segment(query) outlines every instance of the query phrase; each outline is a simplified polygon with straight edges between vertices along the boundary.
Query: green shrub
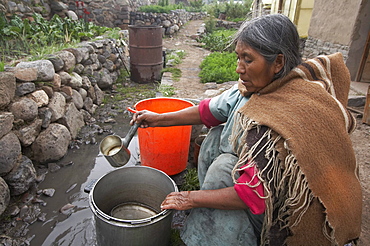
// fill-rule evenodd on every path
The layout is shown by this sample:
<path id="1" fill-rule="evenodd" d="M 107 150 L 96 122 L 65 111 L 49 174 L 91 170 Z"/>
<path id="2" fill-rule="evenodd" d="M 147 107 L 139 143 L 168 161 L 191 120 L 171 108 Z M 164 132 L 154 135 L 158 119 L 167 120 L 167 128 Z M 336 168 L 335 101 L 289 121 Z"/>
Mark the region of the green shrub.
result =
<path id="1" fill-rule="evenodd" d="M 182 71 L 180 69 L 172 67 L 167 67 L 169 68 L 165 68 L 161 70 L 162 75 L 165 72 L 170 72 L 172 74 L 172 78 L 174 81 L 178 81 L 182 74 Z"/>
<path id="2" fill-rule="evenodd" d="M 201 70 L 199 74 L 202 83 L 212 82 L 221 83 L 229 81 L 234 81 L 238 80 L 239 75 L 235 72 L 236 68 L 236 57 L 235 53 L 223 52 L 224 53 L 218 52 L 212 53 L 203 60 L 200 66 Z"/>
<path id="3" fill-rule="evenodd" d="M 251 7 L 253 0 L 244 0 L 243 4 L 231 2 L 219 2 L 205 5 L 204 8 L 207 13 L 216 18 L 218 18 L 221 13 L 225 14 L 227 18 L 227 20 L 232 20 L 238 18 L 245 19 L 250 12 Z"/>
<path id="4" fill-rule="evenodd" d="M 222 30 L 218 30 L 211 33 L 207 33 L 205 36 L 201 37 L 199 41 L 203 43 L 204 43 L 203 48 L 207 49 L 214 52 L 221 52 L 225 51 L 232 52 L 234 51 L 234 47 L 235 46 L 231 45 L 232 37 L 235 34 L 236 30 L 234 29 L 224 29 Z"/>
<path id="5" fill-rule="evenodd" d="M 55 14 L 49 21 L 45 19 L 39 14 L 35 13 L 32 17 L 35 20 L 31 22 L 27 19 L 22 19 L 16 15 L 12 16 L 9 20 L 5 17 L 4 13 L 0 13 L 0 54 L 10 60 L 12 58 L 28 56 L 32 51 L 40 55 L 47 46 L 74 44 L 81 41 L 91 39 L 92 37 L 99 36 L 112 28 L 98 26 L 90 22 L 80 19 L 76 21 L 68 18 L 62 18 Z"/>
<path id="6" fill-rule="evenodd" d="M 165 97 L 170 97 L 174 95 L 175 95 L 175 90 L 173 86 L 169 85 L 160 84 L 157 90 Z"/>
<path id="7" fill-rule="evenodd" d="M 166 61 L 165 61 L 167 64 L 167 61 L 171 60 L 175 60 L 174 61 L 172 65 L 176 65 L 181 63 L 183 58 L 185 57 L 185 52 L 182 50 L 177 50 L 179 51 L 175 51 L 170 53 L 166 56 Z"/>
<path id="8" fill-rule="evenodd" d="M 181 9 L 183 8 L 183 5 L 175 4 L 173 5 L 147 5 L 139 7 L 138 11 L 140 12 L 149 13 L 170 13 L 172 10 Z"/>
<path id="9" fill-rule="evenodd" d="M 214 33 L 212 32 L 216 30 L 216 27 L 217 19 L 211 16 L 205 20 L 205 29 L 207 33 Z"/>

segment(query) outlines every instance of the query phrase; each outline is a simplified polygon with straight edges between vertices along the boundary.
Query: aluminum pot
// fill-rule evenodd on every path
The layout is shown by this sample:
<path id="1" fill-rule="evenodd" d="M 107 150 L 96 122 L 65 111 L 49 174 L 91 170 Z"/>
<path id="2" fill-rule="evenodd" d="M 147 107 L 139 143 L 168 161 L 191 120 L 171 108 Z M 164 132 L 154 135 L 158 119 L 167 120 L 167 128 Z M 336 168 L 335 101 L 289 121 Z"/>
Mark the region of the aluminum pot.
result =
<path id="1" fill-rule="evenodd" d="M 176 184 L 168 175 L 161 171 L 150 167 L 142 166 L 132 166 L 119 168 L 110 172 L 99 179 L 94 185 L 89 194 L 89 205 L 94 215 L 96 232 L 97 245 L 103 246 L 124 245 L 137 246 L 169 245 L 171 233 L 172 210 L 167 210 L 161 211 L 160 205 L 167 195 L 171 192 L 178 191 Z"/>

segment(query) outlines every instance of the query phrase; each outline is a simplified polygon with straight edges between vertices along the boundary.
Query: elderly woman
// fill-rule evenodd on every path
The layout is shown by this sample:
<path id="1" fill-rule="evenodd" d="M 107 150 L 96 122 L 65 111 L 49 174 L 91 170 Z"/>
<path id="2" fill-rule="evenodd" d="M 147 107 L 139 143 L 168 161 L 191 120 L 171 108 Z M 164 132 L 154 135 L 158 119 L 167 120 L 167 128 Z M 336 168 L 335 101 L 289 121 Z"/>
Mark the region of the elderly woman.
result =
<path id="1" fill-rule="evenodd" d="M 361 221 L 361 189 L 357 174 L 356 161 L 348 133 L 354 129 L 354 121 L 346 106 L 350 81 L 348 71 L 340 54 L 320 57 L 301 63 L 299 52 L 299 39 L 296 28 L 288 18 L 282 15 L 266 15 L 244 23 L 235 36 L 236 52 L 238 59 L 236 72 L 241 76 L 238 85 L 215 98 L 203 100 L 199 105 L 176 112 L 158 114 L 146 111 L 139 112 L 132 118 L 144 127 L 197 124 L 204 124 L 211 129 L 201 148 L 198 164 L 198 174 L 202 190 L 176 192 L 169 194 L 162 204 L 162 209 L 191 210 L 180 237 L 188 245 L 340 245 L 354 241 L 359 237 Z"/>

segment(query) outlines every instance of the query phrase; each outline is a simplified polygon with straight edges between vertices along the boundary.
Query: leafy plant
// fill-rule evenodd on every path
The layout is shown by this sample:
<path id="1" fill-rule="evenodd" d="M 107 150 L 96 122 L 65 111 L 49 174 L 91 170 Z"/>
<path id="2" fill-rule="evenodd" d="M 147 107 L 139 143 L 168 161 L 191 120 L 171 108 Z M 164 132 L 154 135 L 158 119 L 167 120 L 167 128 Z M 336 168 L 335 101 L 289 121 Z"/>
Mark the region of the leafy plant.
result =
<path id="1" fill-rule="evenodd" d="M 234 53 L 222 52 L 213 52 L 203 60 L 200 66 L 201 70 L 199 74 L 202 83 L 212 82 L 221 83 L 229 81 L 234 81 L 238 80 L 238 74 L 235 72 L 236 68 L 236 56 Z"/>
<path id="2" fill-rule="evenodd" d="M 166 97 L 170 97 L 174 95 L 175 95 L 175 91 L 173 86 L 161 84 L 158 89 L 158 90 L 162 95 Z"/>
<path id="3" fill-rule="evenodd" d="M 234 1 L 226 2 L 217 2 L 210 4 L 204 6 L 205 9 L 207 13 L 216 18 L 218 18 L 219 17 L 221 13 L 226 15 L 227 19 L 229 20 L 237 18 L 241 18 L 245 19 L 246 18 L 250 11 L 253 0 L 244 0 L 244 2 L 243 3 L 233 2 Z"/>
<path id="4" fill-rule="evenodd" d="M 235 46 L 231 45 L 232 37 L 235 33 L 236 31 L 235 29 L 231 29 L 225 30 L 227 29 L 221 29 L 223 30 L 218 30 L 211 33 L 208 33 L 199 39 L 200 42 L 204 43 L 203 48 L 207 49 L 214 52 L 214 51 L 219 52 L 225 52 L 223 51 L 233 52 Z"/>
<path id="5" fill-rule="evenodd" d="M 45 19 L 39 14 L 35 13 L 32 17 L 34 21 L 30 21 L 26 18 L 22 20 L 19 16 L 15 15 L 7 19 L 4 13 L 0 13 L 0 54 L 9 60 L 19 57 L 23 57 L 32 53 L 32 52 L 40 56 L 44 54 L 45 47 L 52 46 L 57 46 L 63 44 L 74 44 L 81 41 L 89 39 L 93 37 L 101 35 L 112 28 L 97 26 L 90 22 L 80 19 L 76 21 L 68 18 L 62 18 L 55 14 L 49 21 Z"/>
<path id="6" fill-rule="evenodd" d="M 180 186 L 180 190 L 185 191 L 199 190 L 200 188 L 199 182 L 197 169 L 195 168 L 189 168 L 184 176 L 184 183 Z"/>
<path id="7" fill-rule="evenodd" d="M 211 16 L 205 20 L 205 29 L 207 33 L 214 33 L 212 32 L 216 29 L 216 25 L 217 21 L 215 17 Z"/>
<path id="8" fill-rule="evenodd" d="M 3 72 L 5 67 L 5 63 L 2 61 L 0 61 L 0 72 Z"/>
<path id="9" fill-rule="evenodd" d="M 178 50 L 173 52 L 172 52 L 168 55 L 166 57 L 166 62 L 170 60 L 174 60 L 173 61 L 172 65 L 176 65 L 181 63 L 183 58 L 185 57 L 185 52 L 182 50 Z"/>

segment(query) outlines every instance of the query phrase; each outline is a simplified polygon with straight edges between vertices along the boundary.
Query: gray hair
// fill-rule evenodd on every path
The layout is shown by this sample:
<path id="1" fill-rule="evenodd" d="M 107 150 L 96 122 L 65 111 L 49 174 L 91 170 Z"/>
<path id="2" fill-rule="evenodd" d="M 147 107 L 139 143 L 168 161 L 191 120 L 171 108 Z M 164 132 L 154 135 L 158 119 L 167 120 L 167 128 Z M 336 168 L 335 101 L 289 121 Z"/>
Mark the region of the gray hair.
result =
<path id="1" fill-rule="evenodd" d="M 286 76 L 292 69 L 301 63 L 301 56 L 299 50 L 299 36 L 296 28 L 289 18 L 281 14 L 272 14 L 270 15 L 264 15 L 243 23 L 233 38 L 233 43 L 242 42 L 248 45 L 262 55 L 268 63 L 273 63 L 278 54 L 283 54 L 285 61 L 283 69 L 275 76 L 275 79 Z"/>

